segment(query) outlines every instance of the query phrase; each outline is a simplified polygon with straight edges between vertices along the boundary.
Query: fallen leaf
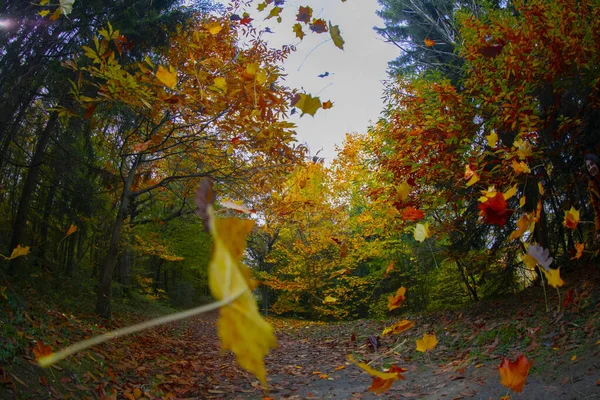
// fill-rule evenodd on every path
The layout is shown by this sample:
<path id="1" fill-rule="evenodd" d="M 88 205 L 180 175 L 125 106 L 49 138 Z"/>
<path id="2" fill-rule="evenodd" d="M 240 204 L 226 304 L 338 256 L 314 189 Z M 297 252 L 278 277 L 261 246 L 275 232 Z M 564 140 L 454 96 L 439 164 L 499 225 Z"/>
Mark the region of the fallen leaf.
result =
<path id="1" fill-rule="evenodd" d="M 417 339 L 416 342 L 416 350 L 420 352 L 425 352 L 433 349 L 437 346 L 438 342 L 438 341 L 435 334 L 431 335 L 425 333 L 422 339 Z"/>
<path id="2" fill-rule="evenodd" d="M 413 322 L 405 319 L 393 325 L 384 329 L 382 333 L 382 336 L 386 336 L 388 334 L 398 334 L 407 330 L 414 326 L 416 324 Z"/>

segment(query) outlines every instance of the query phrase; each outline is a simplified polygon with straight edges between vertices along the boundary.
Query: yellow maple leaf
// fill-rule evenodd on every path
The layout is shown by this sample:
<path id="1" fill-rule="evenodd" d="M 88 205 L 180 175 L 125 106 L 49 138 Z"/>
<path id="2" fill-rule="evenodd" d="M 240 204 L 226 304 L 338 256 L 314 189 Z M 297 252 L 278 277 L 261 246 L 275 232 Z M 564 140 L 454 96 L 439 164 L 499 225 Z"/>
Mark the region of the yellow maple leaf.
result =
<path id="1" fill-rule="evenodd" d="M 533 270 L 534 270 L 537 265 L 537 261 L 535 258 L 528 254 L 524 254 L 526 255 L 521 256 L 521 261 L 526 265 L 528 269 Z"/>
<path id="2" fill-rule="evenodd" d="M 422 242 L 427 238 L 431 237 L 430 236 L 429 224 L 428 223 L 420 224 L 421 223 L 417 224 L 414 230 L 414 237 L 416 241 Z"/>
<path id="3" fill-rule="evenodd" d="M 514 196 L 516 194 L 517 190 L 517 186 L 516 184 L 502 194 L 505 200 L 507 200 Z"/>
<path id="4" fill-rule="evenodd" d="M 437 346 L 438 342 L 438 341 L 435 334 L 431 335 L 425 333 L 422 339 L 417 339 L 416 342 L 416 350 L 420 352 L 425 352 L 429 350 L 431 350 Z"/>
<path id="5" fill-rule="evenodd" d="M 300 109 L 302 112 L 301 117 L 305 114 L 310 114 L 308 115 L 314 116 L 317 110 L 322 107 L 322 104 L 319 97 L 313 97 L 309 94 L 299 94 L 298 97 L 299 97 L 294 106 Z"/>
<path id="6" fill-rule="evenodd" d="M 535 219 L 533 214 L 528 213 L 521 216 L 521 217 L 517 222 L 517 229 L 511 233 L 509 240 L 513 240 L 520 237 L 527 231 L 533 228 Z"/>
<path id="7" fill-rule="evenodd" d="M 275 348 L 277 344 L 272 328 L 260 315 L 254 298 L 251 292 L 252 283 L 249 276 L 249 269 L 240 262 L 245 250 L 247 233 L 253 228 L 254 221 L 234 218 L 215 219 L 213 208 L 209 206 L 210 224 L 210 229 L 214 242 L 213 256 L 209 265 L 209 286 L 217 301 L 243 293 L 231 303 L 221 308 L 220 316 L 218 322 L 218 332 L 223 348 L 233 351 L 240 366 L 255 375 L 262 384 L 266 386 L 266 372 L 264 364 L 264 358 L 271 348 Z"/>
<path id="8" fill-rule="evenodd" d="M 547 268 L 549 269 L 544 268 L 540 268 L 540 269 L 544 274 L 547 278 L 548 284 L 555 288 L 556 288 L 560 287 L 564 285 L 564 281 L 561 279 L 560 274 L 560 268 L 555 269 Z"/>
<path id="9" fill-rule="evenodd" d="M 46 10 L 39 11 L 38 14 L 42 17 L 43 17 L 47 16 L 50 12 L 50 11 L 46 9 Z"/>
<path id="10" fill-rule="evenodd" d="M 163 84 L 171 89 L 175 88 L 177 81 L 177 71 L 173 67 L 169 67 L 169 69 L 164 68 L 163 66 L 159 65 L 158 69 L 156 73 L 156 78 Z"/>
<path id="11" fill-rule="evenodd" d="M 465 167 L 464 179 L 468 181 L 466 185 L 468 187 L 472 186 L 474 184 L 480 180 L 479 176 L 476 172 L 471 169 L 470 164 Z"/>

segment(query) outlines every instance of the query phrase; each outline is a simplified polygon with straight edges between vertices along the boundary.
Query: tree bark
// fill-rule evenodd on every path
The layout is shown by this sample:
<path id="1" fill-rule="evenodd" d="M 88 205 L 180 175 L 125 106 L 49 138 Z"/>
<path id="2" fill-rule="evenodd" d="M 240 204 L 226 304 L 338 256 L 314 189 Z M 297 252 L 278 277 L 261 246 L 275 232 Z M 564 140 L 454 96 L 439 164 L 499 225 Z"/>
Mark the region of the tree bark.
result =
<path id="1" fill-rule="evenodd" d="M 44 129 L 41 133 L 26 176 L 13 227 L 9 251 L 11 251 L 20 244 L 24 244 L 26 228 L 30 205 L 34 190 L 37 184 L 37 180 L 41 166 L 44 160 L 44 154 L 52 133 L 57 125 L 58 119 L 58 113 L 53 111 Z M 19 269 L 21 258 L 17 257 L 10 262 L 8 274 L 14 277 Z"/>
<path id="2" fill-rule="evenodd" d="M 123 185 L 119 209 L 112 227 L 111 236 L 108 252 L 101 271 L 100 284 L 97 295 L 96 306 L 96 313 L 103 318 L 107 319 L 111 319 L 111 289 L 113 274 L 117 262 L 119 250 L 119 243 L 123 224 L 129 212 L 129 203 L 131 200 L 131 188 L 139 163 L 141 159 L 141 155 L 137 155 L 132 165 Z"/>

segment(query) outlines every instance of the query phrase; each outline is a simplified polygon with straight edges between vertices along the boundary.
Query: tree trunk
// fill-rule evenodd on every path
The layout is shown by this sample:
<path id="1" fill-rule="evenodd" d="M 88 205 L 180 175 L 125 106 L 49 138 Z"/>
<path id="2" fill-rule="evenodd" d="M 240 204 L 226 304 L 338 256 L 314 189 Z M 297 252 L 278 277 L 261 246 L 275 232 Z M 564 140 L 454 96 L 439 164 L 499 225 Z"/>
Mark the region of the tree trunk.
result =
<path id="1" fill-rule="evenodd" d="M 129 203 L 131 199 L 131 188 L 136 172 L 138 166 L 141 159 L 141 154 L 136 157 L 124 183 L 121 196 L 119 209 L 112 227 L 111 237 L 108 252 L 101 271 L 101 280 L 97 295 L 96 306 L 96 313 L 103 318 L 107 319 L 111 319 L 111 287 L 114 269 L 117 263 L 122 226 L 129 212 Z"/>
<path id="2" fill-rule="evenodd" d="M 24 244 L 27 220 L 31 201 L 41 166 L 44 160 L 44 154 L 52 132 L 54 131 L 58 121 L 58 113 L 53 111 L 44 129 L 41 133 L 25 180 L 14 223 L 10 245 L 9 252 L 20 244 Z M 10 261 L 8 274 L 14 276 L 20 270 L 19 265 L 22 258 L 18 257 Z"/>

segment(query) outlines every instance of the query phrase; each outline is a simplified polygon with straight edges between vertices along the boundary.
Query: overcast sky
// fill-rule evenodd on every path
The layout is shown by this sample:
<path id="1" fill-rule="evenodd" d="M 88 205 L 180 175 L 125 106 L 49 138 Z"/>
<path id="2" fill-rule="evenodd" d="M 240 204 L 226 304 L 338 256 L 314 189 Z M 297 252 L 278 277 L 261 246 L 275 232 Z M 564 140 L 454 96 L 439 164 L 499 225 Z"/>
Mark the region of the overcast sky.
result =
<path id="1" fill-rule="evenodd" d="M 259 13 L 254 6 L 260 2 L 255 1 L 252 8 L 248 10 L 256 27 L 269 26 L 274 33 L 268 35 L 271 44 L 277 46 L 287 43 L 297 44 L 298 51 L 287 60 L 285 68 L 289 75 L 286 79 L 288 86 L 301 88 L 314 96 L 318 95 L 322 101 L 330 100 L 335 104 L 332 109 L 317 111 L 314 117 L 307 114 L 300 118 L 300 113 L 293 115 L 290 120 L 298 125 L 297 132 L 299 141 L 308 143 L 312 154 L 322 148 L 320 155 L 330 161 L 335 157 L 335 145 L 341 146 L 346 132 L 365 132 L 371 121 L 376 122 L 382 109 L 382 81 L 386 79 L 387 63 L 399 55 L 397 48 L 382 41 L 373 29 L 374 26 L 383 27 L 383 22 L 374 12 L 380 8 L 376 0 L 305 0 L 293 1 L 287 0 L 282 15 L 283 22 L 279 24 L 272 20 L 263 21 L 272 5 L 265 11 Z M 317 34 L 308 31 L 308 27 L 303 28 L 306 34 L 302 42 L 295 38 L 292 27 L 295 22 L 298 7 L 309 5 L 313 10 L 313 17 L 323 19 L 339 26 L 345 42 L 344 51 L 337 48 L 332 41 L 320 44 L 331 37 L 329 33 Z M 321 79 L 317 76 L 329 71 L 329 76 Z"/>

